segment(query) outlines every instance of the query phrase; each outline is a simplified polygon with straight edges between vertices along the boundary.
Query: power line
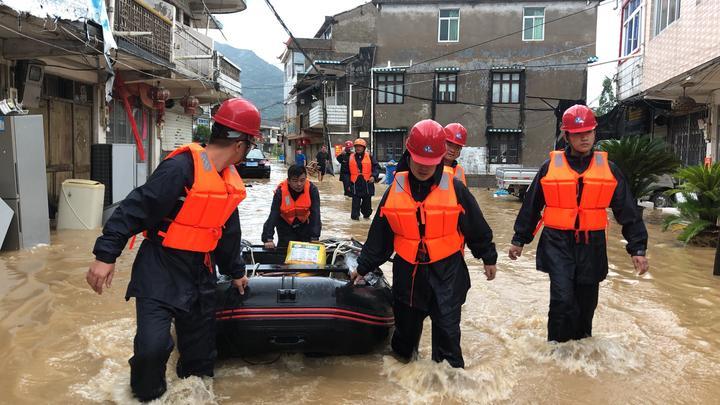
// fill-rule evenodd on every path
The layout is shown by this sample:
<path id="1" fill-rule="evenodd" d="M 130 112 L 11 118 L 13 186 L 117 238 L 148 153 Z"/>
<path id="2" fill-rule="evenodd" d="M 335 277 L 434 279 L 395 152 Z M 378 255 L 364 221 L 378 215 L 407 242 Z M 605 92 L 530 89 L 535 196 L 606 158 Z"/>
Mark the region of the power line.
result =
<path id="1" fill-rule="evenodd" d="M 265 0 L 266 3 L 275 16 L 277 20 L 281 25 L 287 33 L 303 55 L 310 63 L 312 67 L 316 70 L 316 72 L 320 73 L 320 70 L 314 62 L 308 55 L 306 51 L 305 51 L 287 26 L 277 12 L 274 7 L 270 2 L 270 0 Z"/>

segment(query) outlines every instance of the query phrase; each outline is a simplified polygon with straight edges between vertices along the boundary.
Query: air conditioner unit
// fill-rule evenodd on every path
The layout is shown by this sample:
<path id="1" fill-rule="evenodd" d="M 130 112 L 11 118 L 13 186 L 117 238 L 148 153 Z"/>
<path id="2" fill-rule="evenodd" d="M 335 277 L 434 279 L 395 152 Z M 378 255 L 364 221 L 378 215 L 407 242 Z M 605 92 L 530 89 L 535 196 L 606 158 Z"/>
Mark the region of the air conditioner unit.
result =
<path id="1" fill-rule="evenodd" d="M 22 103 L 24 107 L 37 108 L 39 104 L 44 73 L 44 66 L 37 64 L 30 63 L 27 66 L 22 94 Z"/>

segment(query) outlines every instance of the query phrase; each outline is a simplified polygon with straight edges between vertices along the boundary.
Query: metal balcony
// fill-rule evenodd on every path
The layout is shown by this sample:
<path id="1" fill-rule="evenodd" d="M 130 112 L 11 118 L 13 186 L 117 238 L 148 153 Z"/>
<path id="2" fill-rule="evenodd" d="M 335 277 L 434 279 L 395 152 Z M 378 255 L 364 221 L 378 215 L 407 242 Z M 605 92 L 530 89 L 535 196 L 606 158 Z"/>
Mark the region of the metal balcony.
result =
<path id="1" fill-rule="evenodd" d="M 175 33 L 173 55 L 173 60 L 177 70 L 189 76 L 196 75 L 212 80 L 214 63 L 213 40 L 194 29 L 178 23 L 175 27 Z"/>
<path id="2" fill-rule="evenodd" d="M 228 59 L 218 52 L 215 52 L 215 81 L 217 82 L 221 89 L 225 89 L 229 92 L 238 95 L 242 94 L 242 89 L 240 81 L 241 69 Z"/>
<path id="3" fill-rule="evenodd" d="M 327 125 L 347 125 L 347 117 L 348 111 L 346 105 L 327 105 L 326 112 L 327 110 Z M 322 128 L 323 126 L 322 103 L 318 102 L 310 111 L 309 116 L 309 127 L 314 128 Z"/>
<path id="4" fill-rule="evenodd" d="M 172 19 L 153 9 L 142 2 L 134 0 L 115 0 L 115 16 L 114 31 L 128 33 L 148 32 L 152 35 L 138 35 L 120 36 L 118 42 L 119 48 L 135 53 L 145 52 L 166 62 L 171 62 L 173 34 L 172 29 Z"/>

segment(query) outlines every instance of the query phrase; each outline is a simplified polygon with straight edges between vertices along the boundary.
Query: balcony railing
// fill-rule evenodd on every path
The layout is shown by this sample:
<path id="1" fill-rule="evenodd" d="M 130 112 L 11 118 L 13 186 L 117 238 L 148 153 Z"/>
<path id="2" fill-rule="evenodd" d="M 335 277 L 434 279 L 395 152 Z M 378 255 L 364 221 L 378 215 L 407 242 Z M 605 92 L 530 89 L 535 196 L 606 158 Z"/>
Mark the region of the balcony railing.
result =
<path id="1" fill-rule="evenodd" d="M 242 94 L 242 89 L 240 81 L 241 69 L 236 65 L 219 53 L 215 51 L 215 63 L 214 67 L 216 74 L 215 81 L 222 87 L 238 95 Z"/>
<path id="2" fill-rule="evenodd" d="M 175 28 L 175 34 L 173 59 L 177 68 L 181 70 L 186 70 L 190 72 L 212 80 L 214 51 L 213 50 L 213 40 L 192 28 L 179 24 Z"/>
<path id="3" fill-rule="evenodd" d="M 152 35 L 137 35 L 121 36 L 122 40 L 127 42 L 167 62 L 171 62 L 171 54 L 173 37 L 172 28 L 172 20 L 155 10 L 150 8 L 142 2 L 134 0 L 116 0 L 115 3 L 116 12 L 115 17 L 115 31 L 127 33 L 132 32 L 150 32 Z"/>
<path id="4" fill-rule="evenodd" d="M 347 125 L 347 105 L 327 105 L 326 112 L 327 110 L 327 125 Z M 313 128 L 322 128 L 323 124 L 322 107 L 322 103 L 318 103 L 310 110 L 309 117 L 309 126 Z"/>
<path id="5" fill-rule="evenodd" d="M 618 92 L 617 90 L 618 99 L 623 100 L 640 93 L 643 75 L 643 57 L 636 57 L 624 61 L 618 68 L 617 79 Z"/>

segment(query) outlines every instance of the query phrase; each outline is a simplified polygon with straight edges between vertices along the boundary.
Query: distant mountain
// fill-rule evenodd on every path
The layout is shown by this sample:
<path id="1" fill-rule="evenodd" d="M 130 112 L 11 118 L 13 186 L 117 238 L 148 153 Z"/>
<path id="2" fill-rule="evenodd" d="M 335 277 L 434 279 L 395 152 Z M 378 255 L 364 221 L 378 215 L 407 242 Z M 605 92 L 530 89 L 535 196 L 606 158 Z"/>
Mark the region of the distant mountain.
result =
<path id="1" fill-rule="evenodd" d="M 216 42 L 214 47 L 230 60 L 242 69 L 241 80 L 243 91 L 243 97 L 253 102 L 261 111 L 263 119 L 263 124 L 268 125 L 278 126 L 283 118 L 283 93 L 284 73 L 277 67 L 268 63 L 256 55 L 252 50 L 238 49 L 224 43 Z"/>

